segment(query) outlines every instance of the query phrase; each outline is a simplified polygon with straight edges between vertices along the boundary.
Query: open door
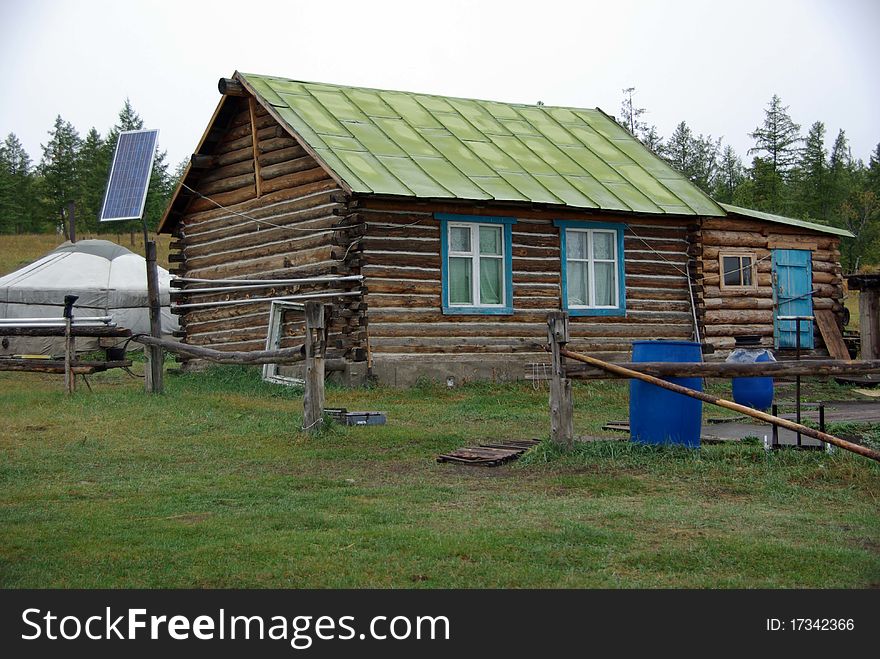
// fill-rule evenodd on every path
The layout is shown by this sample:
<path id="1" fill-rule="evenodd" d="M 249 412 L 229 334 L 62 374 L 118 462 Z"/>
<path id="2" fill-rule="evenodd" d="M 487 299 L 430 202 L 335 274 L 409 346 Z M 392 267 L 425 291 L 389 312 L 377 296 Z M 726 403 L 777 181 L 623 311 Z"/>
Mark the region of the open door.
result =
<path id="1" fill-rule="evenodd" d="M 774 303 L 774 344 L 777 349 L 797 348 L 796 320 L 780 320 L 780 317 L 803 316 L 813 316 L 812 266 L 810 250 L 782 249 L 774 249 L 772 259 L 772 275 Z M 800 347 L 804 349 L 814 349 L 813 321 L 801 321 Z"/>

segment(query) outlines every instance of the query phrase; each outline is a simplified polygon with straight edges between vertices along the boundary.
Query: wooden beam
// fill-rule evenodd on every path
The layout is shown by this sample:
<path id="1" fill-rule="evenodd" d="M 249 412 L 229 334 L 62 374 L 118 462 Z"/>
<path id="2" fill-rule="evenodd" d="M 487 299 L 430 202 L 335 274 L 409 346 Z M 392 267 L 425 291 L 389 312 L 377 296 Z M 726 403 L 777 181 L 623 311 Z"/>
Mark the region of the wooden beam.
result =
<path id="1" fill-rule="evenodd" d="M 228 96 L 242 97 L 249 96 L 243 85 L 237 80 L 230 78 L 220 78 L 218 82 L 218 91 L 222 94 Z"/>
<path id="2" fill-rule="evenodd" d="M 304 412 L 302 429 L 312 434 L 316 433 L 320 430 L 323 420 L 325 396 L 324 389 L 326 337 L 326 329 L 324 309 L 323 304 L 316 302 L 306 302 L 304 309 L 306 326 L 305 353 L 306 360 L 305 375 L 305 384 L 303 400 Z"/>
<path id="3" fill-rule="evenodd" d="M 880 359 L 880 289 L 863 287 L 860 292 L 859 299 L 861 359 Z"/>
<path id="4" fill-rule="evenodd" d="M 61 374 L 65 373 L 65 360 L 59 359 L 9 358 L 0 358 L 0 371 L 35 372 Z M 70 369 L 73 374 L 88 374 L 113 368 L 130 367 L 133 363 L 129 360 L 103 361 L 82 361 L 76 360 L 71 362 Z"/>
<path id="5" fill-rule="evenodd" d="M 569 331 L 568 314 L 564 312 L 552 312 L 547 316 L 548 333 L 551 349 L 552 360 L 550 392 L 551 440 L 569 450 L 573 445 L 573 413 L 571 380 L 566 377 L 565 359 L 562 353 L 569 340 Z"/>
<path id="6" fill-rule="evenodd" d="M 216 157 L 212 155 L 200 154 L 192 154 L 190 160 L 190 168 L 199 170 L 210 169 L 216 165 Z"/>
<path id="7" fill-rule="evenodd" d="M 262 196 L 261 189 L 261 166 L 259 160 L 259 143 L 258 130 L 256 126 L 256 104 L 255 99 L 251 96 L 248 100 L 250 118 L 253 153 L 256 197 L 258 198 Z"/>
<path id="8" fill-rule="evenodd" d="M 674 383 L 581 354 L 562 349 L 560 352 L 565 356 L 601 369 L 620 377 L 637 379 L 656 386 L 740 413 L 776 426 L 781 427 L 858 454 L 880 462 L 880 452 L 865 446 L 859 445 L 797 423 L 756 410 L 752 408 Z"/>
<path id="9" fill-rule="evenodd" d="M 862 361 L 832 360 L 804 360 L 775 362 L 743 363 L 713 362 L 693 363 L 647 362 L 634 363 L 630 362 L 613 364 L 618 367 L 658 377 L 689 377 L 712 378 L 749 377 L 830 376 L 880 373 L 880 360 Z M 611 375 L 603 369 L 582 365 L 569 365 L 566 369 L 566 376 L 576 379 L 599 379 L 611 377 L 629 377 Z"/>
<path id="10" fill-rule="evenodd" d="M 199 358 L 223 364 L 254 365 L 272 363 L 295 363 L 304 360 L 304 351 L 302 346 L 268 351 L 222 351 L 164 339 L 156 339 L 148 335 L 135 335 L 132 340 L 141 344 L 159 346 L 169 352 L 193 358 Z"/>

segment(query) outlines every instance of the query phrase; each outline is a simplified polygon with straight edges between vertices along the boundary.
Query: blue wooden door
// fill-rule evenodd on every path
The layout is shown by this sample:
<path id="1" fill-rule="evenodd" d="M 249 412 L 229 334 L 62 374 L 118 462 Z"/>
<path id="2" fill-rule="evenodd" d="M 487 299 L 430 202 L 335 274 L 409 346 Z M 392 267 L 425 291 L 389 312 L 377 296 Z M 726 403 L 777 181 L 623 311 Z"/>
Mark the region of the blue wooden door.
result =
<path id="1" fill-rule="evenodd" d="M 812 275 L 811 252 L 807 250 L 783 249 L 774 249 L 772 259 L 774 310 L 774 343 L 776 348 L 795 348 L 797 340 L 796 331 L 796 322 L 792 320 L 780 320 L 779 317 L 794 316 L 813 316 L 812 289 Z M 800 341 L 802 349 L 810 349 L 814 348 L 813 321 L 801 321 L 801 332 Z"/>

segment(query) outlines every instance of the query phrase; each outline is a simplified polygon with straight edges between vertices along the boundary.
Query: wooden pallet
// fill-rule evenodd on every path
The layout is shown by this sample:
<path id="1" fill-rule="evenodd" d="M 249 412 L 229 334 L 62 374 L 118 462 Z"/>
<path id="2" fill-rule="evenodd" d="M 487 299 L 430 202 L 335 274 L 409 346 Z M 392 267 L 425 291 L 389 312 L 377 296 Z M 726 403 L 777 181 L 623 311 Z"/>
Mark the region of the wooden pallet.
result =
<path id="1" fill-rule="evenodd" d="M 496 443 L 483 444 L 473 447 L 464 447 L 446 454 L 442 454 L 437 457 L 437 462 L 442 463 L 447 462 L 461 464 L 485 466 L 497 466 L 518 458 L 530 448 L 540 443 L 539 440 L 528 439 L 530 440 L 508 440 Z"/>

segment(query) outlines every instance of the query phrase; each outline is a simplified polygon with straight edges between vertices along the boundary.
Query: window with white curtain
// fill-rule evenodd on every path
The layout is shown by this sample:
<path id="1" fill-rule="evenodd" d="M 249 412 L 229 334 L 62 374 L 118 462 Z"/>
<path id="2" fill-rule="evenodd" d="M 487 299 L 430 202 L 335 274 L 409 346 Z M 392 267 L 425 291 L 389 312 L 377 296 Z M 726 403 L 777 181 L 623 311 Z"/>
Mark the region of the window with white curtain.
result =
<path id="1" fill-rule="evenodd" d="M 623 225 L 574 221 L 555 221 L 560 230 L 562 254 L 563 307 L 573 315 L 625 315 L 625 292 L 623 258 Z"/>
<path id="2" fill-rule="evenodd" d="M 441 224 L 442 242 L 443 312 L 448 314 L 465 313 L 496 314 L 508 314 L 513 312 L 512 301 L 511 225 L 516 222 L 514 218 L 444 214 L 437 213 Z"/>

